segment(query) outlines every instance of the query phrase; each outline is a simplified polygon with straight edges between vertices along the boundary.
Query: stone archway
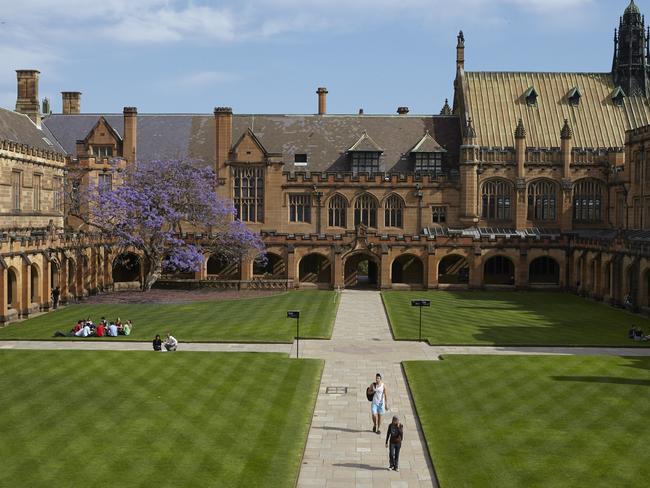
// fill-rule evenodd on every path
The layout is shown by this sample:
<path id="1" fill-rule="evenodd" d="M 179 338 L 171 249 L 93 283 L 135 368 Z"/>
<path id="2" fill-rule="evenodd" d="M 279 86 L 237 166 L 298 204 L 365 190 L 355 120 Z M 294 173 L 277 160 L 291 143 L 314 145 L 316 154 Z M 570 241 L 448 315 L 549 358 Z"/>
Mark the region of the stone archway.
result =
<path id="1" fill-rule="evenodd" d="M 19 300 L 20 292 L 18 288 L 18 276 L 17 271 L 13 268 L 9 268 L 7 272 L 7 304 L 8 308 L 16 310 L 20 310 L 20 305 Z"/>
<path id="2" fill-rule="evenodd" d="M 253 265 L 253 275 L 257 277 L 263 277 L 271 279 L 287 279 L 287 268 L 284 259 L 279 255 L 272 253 L 266 253 L 266 260 L 263 262 L 255 261 Z"/>
<path id="3" fill-rule="evenodd" d="M 380 269 L 378 257 L 368 252 L 354 253 L 345 259 L 344 272 L 344 278 L 345 288 L 378 289 L 380 285 L 379 269 Z"/>
<path id="4" fill-rule="evenodd" d="M 41 294 L 40 285 L 40 274 L 38 266 L 35 264 L 31 264 L 30 269 L 30 302 L 34 304 L 40 304 L 40 298 Z"/>
<path id="5" fill-rule="evenodd" d="M 515 285 L 515 266 L 511 259 L 502 255 L 498 255 L 490 258 L 484 263 L 484 283 L 487 285 Z"/>
<path id="6" fill-rule="evenodd" d="M 560 266 L 556 260 L 548 256 L 541 256 L 532 261 L 529 266 L 529 285 L 553 285 L 558 286 L 560 283 Z"/>
<path id="7" fill-rule="evenodd" d="M 112 277 L 113 283 L 140 282 L 141 276 L 141 260 L 139 256 L 134 253 L 129 252 L 118 255 L 113 262 L 112 271 Z"/>
<path id="8" fill-rule="evenodd" d="M 239 260 L 229 260 L 221 256 L 213 254 L 208 259 L 206 269 L 208 277 L 229 280 L 238 280 L 240 277 L 240 264 Z"/>
<path id="9" fill-rule="evenodd" d="M 303 285 L 320 287 L 331 286 L 332 278 L 332 268 L 330 260 L 321 254 L 316 253 L 312 253 L 305 256 L 300 260 L 299 267 L 299 280 L 302 286 Z"/>
<path id="10" fill-rule="evenodd" d="M 391 280 L 392 284 L 401 284 L 408 285 L 412 287 L 422 287 L 424 282 L 424 267 L 421 259 L 415 255 L 409 254 L 398 256 L 393 262 L 391 268 Z"/>
<path id="11" fill-rule="evenodd" d="M 453 254 L 443 257 L 438 265 L 438 284 L 454 284 L 467 285 L 469 282 L 469 264 L 466 258 L 457 254 Z"/>

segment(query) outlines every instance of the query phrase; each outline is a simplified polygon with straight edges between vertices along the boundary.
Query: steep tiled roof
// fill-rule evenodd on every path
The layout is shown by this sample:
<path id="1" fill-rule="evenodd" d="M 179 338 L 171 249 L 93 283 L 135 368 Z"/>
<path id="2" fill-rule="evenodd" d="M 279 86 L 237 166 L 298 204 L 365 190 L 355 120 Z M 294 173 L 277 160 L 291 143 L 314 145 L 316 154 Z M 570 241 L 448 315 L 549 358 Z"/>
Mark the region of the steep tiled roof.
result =
<path id="1" fill-rule="evenodd" d="M 27 145 L 33 148 L 60 153 L 64 153 L 63 149 L 52 135 L 46 128 L 40 129 L 25 115 L 8 110 L 0 108 L 0 140 L 5 140 Z"/>
<path id="2" fill-rule="evenodd" d="M 379 164 L 382 171 L 407 171 L 410 167 L 409 153 L 427 131 L 448 151 L 449 164 L 458 164 L 461 139 L 460 124 L 457 116 L 339 115 L 237 115 L 233 117 L 233 145 L 249 128 L 268 152 L 282 154 L 286 170 L 331 171 L 345 171 L 349 169 L 346 151 L 354 145 L 366 131 L 383 151 Z M 171 158 L 200 160 L 211 164 L 215 156 L 215 135 L 213 115 L 203 115 L 182 114 L 176 115 L 138 114 L 138 158 L 147 160 Z M 85 137 L 99 119 L 99 114 L 63 115 L 54 114 L 43 121 L 70 154 L 74 154 L 76 141 Z M 103 115 L 107 121 L 119 134 L 123 135 L 123 115 Z M 294 168 L 294 154 L 308 154 L 307 167 Z"/>
<path id="3" fill-rule="evenodd" d="M 412 148 L 410 152 L 415 153 L 426 153 L 443 152 L 447 151 L 432 137 L 428 131 L 427 131 L 417 144 Z"/>
<path id="4" fill-rule="evenodd" d="M 536 73 L 514 72 L 467 72 L 462 74 L 466 115 L 471 118 L 476 131 L 478 145 L 493 147 L 510 147 L 514 145 L 513 132 L 521 117 L 527 133 L 526 145 L 533 147 L 560 147 L 560 132 L 566 118 L 573 132 L 573 143 L 574 147 L 595 148 L 624 147 L 625 130 L 650 124 L 650 108 L 646 99 L 641 97 L 626 97 L 622 106 L 618 106 L 612 99 L 617 90 L 610 73 Z M 532 86 L 538 96 L 535 104 L 527 103 L 525 95 Z M 579 103 L 574 106 L 569 103 L 568 94 L 577 90 L 581 95 Z"/>

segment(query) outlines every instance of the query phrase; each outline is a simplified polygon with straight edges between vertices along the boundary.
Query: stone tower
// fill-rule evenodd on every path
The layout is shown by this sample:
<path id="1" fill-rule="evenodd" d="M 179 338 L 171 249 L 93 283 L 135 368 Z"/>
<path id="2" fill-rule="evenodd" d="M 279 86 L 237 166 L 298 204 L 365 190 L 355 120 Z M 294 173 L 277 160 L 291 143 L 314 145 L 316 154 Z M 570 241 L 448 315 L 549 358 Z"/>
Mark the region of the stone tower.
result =
<path id="1" fill-rule="evenodd" d="M 648 59 L 650 55 L 648 44 L 648 35 L 646 31 L 644 18 L 635 2 L 631 0 L 620 20 L 619 30 L 615 32 L 615 46 L 613 64 L 613 75 L 615 84 L 621 87 L 627 96 L 648 96 L 650 85 L 648 77 Z"/>

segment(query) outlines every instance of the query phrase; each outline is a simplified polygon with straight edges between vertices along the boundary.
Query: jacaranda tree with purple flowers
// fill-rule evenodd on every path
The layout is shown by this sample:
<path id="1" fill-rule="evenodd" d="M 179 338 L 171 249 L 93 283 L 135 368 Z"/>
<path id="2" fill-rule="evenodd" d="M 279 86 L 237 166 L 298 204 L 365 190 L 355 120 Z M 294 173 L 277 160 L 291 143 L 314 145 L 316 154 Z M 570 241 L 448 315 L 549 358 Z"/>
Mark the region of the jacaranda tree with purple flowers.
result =
<path id="1" fill-rule="evenodd" d="M 141 162 L 124 171 L 122 183 L 111 188 L 88 187 L 84 197 L 82 220 L 91 228 L 95 228 L 107 236 L 114 246 L 139 251 L 145 257 L 145 277 L 142 287 L 143 291 L 150 290 L 152 286 L 162 275 L 163 269 L 174 272 L 198 271 L 203 264 L 205 252 L 215 253 L 225 260 L 236 260 L 247 254 L 257 255 L 263 252 L 263 244 L 260 237 L 235 218 L 235 210 L 231 202 L 219 197 L 216 192 L 216 175 L 212 169 L 195 165 L 187 161 L 162 160 L 149 162 Z"/>

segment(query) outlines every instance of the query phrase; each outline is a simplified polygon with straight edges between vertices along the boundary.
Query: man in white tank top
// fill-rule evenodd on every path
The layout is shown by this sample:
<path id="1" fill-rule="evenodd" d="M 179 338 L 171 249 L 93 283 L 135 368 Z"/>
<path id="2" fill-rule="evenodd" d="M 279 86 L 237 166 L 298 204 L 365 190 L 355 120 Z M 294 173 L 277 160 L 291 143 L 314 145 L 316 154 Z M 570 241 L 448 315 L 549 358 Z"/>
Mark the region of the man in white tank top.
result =
<path id="1" fill-rule="evenodd" d="M 377 373 L 376 377 L 376 381 L 369 386 L 368 391 L 373 393 L 373 399 L 371 405 L 371 411 L 373 422 L 373 433 L 381 434 L 380 426 L 382 417 L 388 409 L 387 388 L 384 382 L 383 384 L 381 373 Z"/>

